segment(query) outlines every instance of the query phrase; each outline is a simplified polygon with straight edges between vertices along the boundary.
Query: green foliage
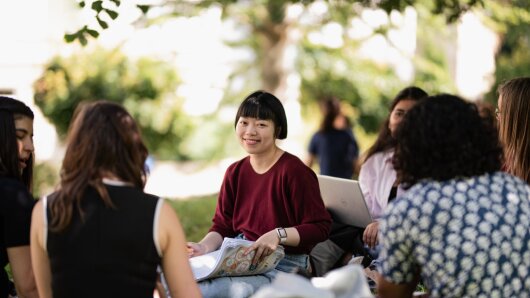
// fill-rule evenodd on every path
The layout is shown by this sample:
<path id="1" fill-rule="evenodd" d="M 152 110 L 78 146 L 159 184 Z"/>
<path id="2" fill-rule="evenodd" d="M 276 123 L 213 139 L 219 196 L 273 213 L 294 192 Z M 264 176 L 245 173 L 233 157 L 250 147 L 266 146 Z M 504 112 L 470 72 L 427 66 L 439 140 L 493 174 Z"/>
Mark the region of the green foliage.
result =
<path id="1" fill-rule="evenodd" d="M 45 66 L 45 70 L 34 86 L 36 104 L 47 118 L 55 125 L 60 136 L 64 137 L 66 133 L 74 111 L 78 104 L 83 101 L 90 101 L 103 99 L 123 104 L 138 122 L 141 128 L 143 137 L 150 151 L 158 158 L 173 159 L 186 159 L 185 153 L 181 152 L 179 147 L 192 127 L 188 118 L 182 113 L 181 106 L 182 102 L 176 96 L 174 92 L 179 81 L 172 65 L 166 63 L 145 58 L 134 61 L 130 60 L 118 51 L 97 50 L 93 52 L 77 54 L 69 57 L 56 57 Z"/>
<path id="2" fill-rule="evenodd" d="M 214 215 L 217 202 L 217 194 L 213 195 L 188 199 L 186 200 L 166 200 L 174 209 L 179 217 L 181 223 L 187 240 L 190 241 L 197 242 L 201 240 L 207 233 L 212 224 L 212 219 Z"/>
<path id="3" fill-rule="evenodd" d="M 456 90 L 450 70 L 451 63 L 448 59 L 445 46 L 447 44 L 455 44 L 455 26 L 446 26 L 444 18 L 437 16 L 433 16 L 427 9 L 418 9 L 418 19 L 417 36 L 422 36 L 417 41 L 417 53 L 414 58 L 415 70 L 416 70 L 415 77 L 418 87 L 420 87 L 430 94 L 440 93 L 441 92 L 452 93 L 456 92 Z"/>
<path id="4" fill-rule="evenodd" d="M 334 19 L 343 25 L 358 12 L 359 7 L 378 7 L 389 13 L 394 10 L 402 11 L 409 6 L 427 6 L 432 14 L 445 16 L 446 22 L 454 22 L 464 13 L 473 8 L 483 6 L 485 0 L 385 0 L 381 1 L 359 0 L 351 0 L 347 1 L 329 1 L 329 6 Z M 146 17 L 152 8 L 163 6 L 163 10 L 168 13 L 164 16 L 159 16 L 155 19 L 166 19 L 173 16 L 186 15 L 196 15 L 199 11 L 212 6 L 222 6 L 224 16 L 230 10 L 230 6 L 252 6 L 251 13 L 256 16 L 252 11 L 265 7 L 268 13 L 253 20 L 262 20 L 266 18 L 277 25 L 283 22 L 285 15 L 285 7 L 290 3 L 300 3 L 306 6 L 316 1 L 312 0 L 291 0 L 287 1 L 269 0 L 263 0 L 251 2 L 238 0 L 223 0 L 219 1 L 203 0 L 200 1 L 163 1 L 158 4 L 136 4 L 137 9 Z M 100 28 L 90 28 L 86 25 L 73 33 L 67 33 L 63 36 L 66 42 L 79 41 L 83 46 L 87 44 L 89 38 L 98 38 L 100 30 L 106 30 L 109 26 L 108 22 L 116 19 L 119 15 L 118 10 L 122 1 L 114 0 L 93 0 L 78 2 L 80 8 L 92 11 Z"/>
<path id="5" fill-rule="evenodd" d="M 520 0 L 511 2 L 516 7 L 508 7 L 494 1 L 489 2 L 487 8 L 490 13 L 490 24 L 501 32 L 501 44 L 496 58 L 495 81 L 491 89 L 485 96 L 486 101 L 496 105 L 497 99 L 497 89 L 499 84 L 506 80 L 517 77 L 525 76 L 529 76 L 530 62 L 530 12 L 527 7 L 530 7 L 530 1 L 526 0 Z"/>
<path id="6" fill-rule="evenodd" d="M 353 107 L 353 113 L 354 123 L 359 125 L 365 132 L 375 133 L 386 116 L 388 111 L 384 108 L 398 91 L 403 88 L 405 83 L 400 81 L 390 66 L 378 63 L 371 60 L 359 58 L 357 54 L 358 45 L 350 41 L 349 44 L 338 49 L 331 49 L 314 45 L 307 41 L 303 44 L 298 64 L 302 78 L 301 95 L 303 105 L 314 105 L 324 96 L 331 95 L 335 96 Z"/>
<path id="7" fill-rule="evenodd" d="M 33 188 L 32 193 L 35 198 L 39 198 L 43 196 L 51 193 L 57 185 L 59 181 L 59 169 L 56 165 L 49 163 L 37 163 L 34 168 L 34 175 Z"/>

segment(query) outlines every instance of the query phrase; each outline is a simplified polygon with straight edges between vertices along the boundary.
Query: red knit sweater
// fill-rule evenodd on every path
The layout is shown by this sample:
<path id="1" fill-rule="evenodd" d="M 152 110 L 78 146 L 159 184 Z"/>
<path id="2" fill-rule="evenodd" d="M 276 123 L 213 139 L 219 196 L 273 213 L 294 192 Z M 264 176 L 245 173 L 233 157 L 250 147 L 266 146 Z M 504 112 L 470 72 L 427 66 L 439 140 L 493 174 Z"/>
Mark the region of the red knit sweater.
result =
<path id="1" fill-rule="evenodd" d="M 331 218 L 325 207 L 321 198 L 317 177 L 313 171 L 302 163 L 296 156 L 285 152 L 276 163 L 265 174 L 259 174 L 254 171 L 248 157 L 234 163 L 227 169 L 220 191 L 216 212 L 213 219 L 213 225 L 210 230 L 217 232 L 224 237 L 234 237 L 241 233 L 248 239 L 254 241 L 267 232 L 278 227 L 295 227 L 300 235 L 300 242 L 298 247 L 285 246 L 286 253 L 297 254 L 308 254 L 314 245 L 328 238 L 331 224 Z"/>

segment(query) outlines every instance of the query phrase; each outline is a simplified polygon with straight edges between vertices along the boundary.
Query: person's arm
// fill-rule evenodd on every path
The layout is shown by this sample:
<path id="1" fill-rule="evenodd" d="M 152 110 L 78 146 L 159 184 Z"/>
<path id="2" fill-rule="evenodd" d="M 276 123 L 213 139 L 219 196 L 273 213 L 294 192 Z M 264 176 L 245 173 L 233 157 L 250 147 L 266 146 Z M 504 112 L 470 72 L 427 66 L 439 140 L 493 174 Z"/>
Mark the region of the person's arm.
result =
<path id="1" fill-rule="evenodd" d="M 217 250 L 221 245 L 223 241 L 223 237 L 217 232 L 213 231 L 207 234 L 199 243 L 189 242 L 187 244 L 189 251 L 188 253 L 190 257 L 193 257 L 201 255 Z"/>
<path id="2" fill-rule="evenodd" d="M 168 283 L 170 292 L 172 297 L 201 297 L 201 293 L 193 276 L 188 257 L 185 238 L 179 219 L 173 209 L 164 201 L 160 212 L 159 225 L 159 232 L 158 230 L 160 248 L 162 252 L 162 266 L 165 277 Z"/>
<path id="3" fill-rule="evenodd" d="M 31 228 L 31 258 L 33 263 L 32 265 L 35 275 L 35 279 L 40 298 L 41 297 L 53 297 L 51 286 L 51 271 L 48 256 L 44 245 L 45 233 L 46 232 L 44 227 L 45 223 L 43 212 L 44 213 L 42 201 L 39 201 L 33 209 Z"/>
<path id="4" fill-rule="evenodd" d="M 324 204 L 320 194 L 320 190 L 318 180 L 315 173 L 304 168 L 299 167 L 294 164 L 290 166 L 292 173 L 288 176 L 287 181 L 289 189 L 289 200 L 293 207 L 293 216 L 296 220 L 292 226 L 298 233 L 296 246 L 301 247 L 311 247 L 322 241 L 328 239 L 332 221 L 331 217 Z"/>
<path id="5" fill-rule="evenodd" d="M 415 289 L 418 283 L 418 276 L 412 281 L 408 283 L 398 284 L 388 281 L 381 275 L 377 273 L 377 289 L 378 297 L 384 298 L 386 297 L 395 298 L 399 298 L 412 297 Z"/>
<path id="6" fill-rule="evenodd" d="M 311 138 L 307 148 L 307 154 L 303 162 L 307 166 L 311 168 L 313 165 L 318 156 L 318 145 L 317 147 L 319 136 L 318 138 L 318 133 L 315 133 Z"/>
<path id="7" fill-rule="evenodd" d="M 24 246 L 11 247 L 7 248 L 7 253 L 12 272 L 15 285 L 19 298 L 28 297 L 38 297 L 37 287 L 36 286 L 32 268 L 30 252 L 30 245 Z"/>
<path id="8" fill-rule="evenodd" d="M 255 241 L 244 253 L 247 254 L 254 250 L 256 251 L 252 263 L 255 264 L 259 263 L 262 259 L 271 254 L 277 249 L 280 244 L 280 239 L 277 233 L 276 228 L 264 234 Z M 293 246 L 293 247 L 297 246 L 300 242 L 300 236 L 297 229 L 293 227 L 289 227 L 285 229 L 287 237 L 285 241 L 282 245 Z"/>
<path id="9" fill-rule="evenodd" d="M 378 236 L 379 222 L 375 219 L 373 222 L 367 225 L 363 233 L 363 237 L 362 238 L 363 242 L 371 248 L 375 248 L 375 247 L 378 242 Z"/>

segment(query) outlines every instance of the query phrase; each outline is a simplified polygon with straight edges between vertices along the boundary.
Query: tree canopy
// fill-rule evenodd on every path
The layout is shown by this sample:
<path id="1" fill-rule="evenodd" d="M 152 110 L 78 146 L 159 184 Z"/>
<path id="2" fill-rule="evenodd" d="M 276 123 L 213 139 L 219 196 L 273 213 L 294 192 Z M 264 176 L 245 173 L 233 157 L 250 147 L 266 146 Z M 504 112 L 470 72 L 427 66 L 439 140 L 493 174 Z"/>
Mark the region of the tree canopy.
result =
<path id="1" fill-rule="evenodd" d="M 186 159 L 186 155 L 183 150 L 178 150 L 182 140 L 187 136 L 193 124 L 181 111 L 181 100 L 175 96 L 174 89 L 179 80 L 175 70 L 164 62 L 145 58 L 134 61 L 127 58 L 119 51 L 99 50 L 78 53 L 70 57 L 56 57 L 46 65 L 43 74 L 35 83 L 35 103 L 55 126 L 60 136 L 65 136 L 75 109 L 81 101 L 90 101 L 102 99 L 122 103 L 139 123 L 143 136 L 150 151 L 161 158 L 172 159 Z"/>
<path id="2" fill-rule="evenodd" d="M 222 105 L 235 105 L 248 90 L 259 88 L 273 92 L 283 98 L 284 87 L 287 81 L 288 71 L 284 66 L 286 49 L 293 41 L 291 37 L 294 31 L 299 36 L 294 45 L 298 54 L 293 62 L 295 70 L 300 76 L 300 101 L 307 114 L 320 98 L 332 94 L 350 105 L 349 115 L 360 128 L 368 133 L 375 132 L 388 111 L 384 108 L 404 84 L 417 84 L 431 93 L 456 91 L 447 55 L 442 42 L 451 41 L 452 25 L 464 13 L 471 10 L 479 12 L 484 22 L 499 33 L 502 41 L 497 62 L 496 76 L 501 79 L 524 73 L 530 60 L 528 44 L 529 0 L 502 1 L 486 0 L 409 0 L 289 1 L 262 0 L 256 1 L 229 0 L 217 1 L 171 1 L 167 0 L 135 5 L 142 15 L 135 23 L 137 27 L 148 27 L 176 17 L 198 15 L 207 8 L 216 7 L 222 9 L 223 17 L 236 23 L 239 28 L 246 28 L 247 35 L 241 39 L 229 42 L 230 46 L 251 49 L 256 59 L 244 63 L 235 68 L 230 78 L 245 78 L 245 87 L 237 91 L 226 88 Z M 365 9 L 380 9 L 387 13 L 387 19 L 395 12 L 404 13 L 411 5 L 418 13 L 417 49 L 413 59 L 414 75 L 410 81 L 403 82 L 389 64 L 360 58 L 357 51 L 364 40 L 352 40 L 346 36 L 353 25 L 352 21 L 360 16 Z M 199 132 L 187 134 L 182 131 L 173 131 L 181 141 L 170 145 L 165 155 L 182 150 L 181 155 L 202 158 L 206 156 L 220 154 L 227 145 L 224 131 L 230 127 L 230 123 L 219 125 L 215 116 L 209 115 L 195 122 Z M 80 8 L 93 12 L 96 22 L 92 25 L 86 25 L 74 32 L 65 34 L 65 41 L 86 44 L 110 27 L 119 16 L 119 9 L 123 2 L 118 0 L 78 1 Z M 341 25 L 344 44 L 339 47 L 329 47 L 313 43 L 309 38 L 311 34 L 330 25 Z M 391 44 L 388 37 L 395 24 L 389 22 L 373 28 L 372 34 L 381 37 Z M 326 6 L 326 12 L 308 22 L 303 20 L 305 14 L 316 4 Z M 143 106 L 148 103 L 137 102 L 136 106 L 144 108 L 137 114 L 145 124 L 153 114 Z M 303 11 L 297 19 L 288 16 L 288 7 L 298 5 Z M 196 136 L 203 134 L 214 135 L 206 142 Z M 65 122 L 69 114 L 44 114 L 66 118 L 61 120 Z M 207 153 L 191 152 L 198 147 L 205 148 Z M 185 120 L 177 126 L 181 129 L 188 127 Z M 137 97 L 133 100 L 150 102 L 146 98 Z M 56 101 L 57 109 L 61 110 L 61 103 Z M 178 82 L 174 82 L 173 89 L 178 86 Z M 488 95 L 493 102 L 494 95 Z M 163 144 L 158 142 L 153 148 Z M 514 58 L 518 65 L 513 65 Z"/>

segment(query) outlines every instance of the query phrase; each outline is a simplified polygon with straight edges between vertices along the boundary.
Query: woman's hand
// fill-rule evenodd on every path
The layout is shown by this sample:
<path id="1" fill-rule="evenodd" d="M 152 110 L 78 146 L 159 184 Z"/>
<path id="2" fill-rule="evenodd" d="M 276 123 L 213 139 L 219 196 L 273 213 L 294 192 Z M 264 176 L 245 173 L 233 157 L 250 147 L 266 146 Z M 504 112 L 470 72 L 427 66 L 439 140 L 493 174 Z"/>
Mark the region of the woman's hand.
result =
<path id="1" fill-rule="evenodd" d="M 187 242 L 188 257 L 193 257 L 202 255 L 206 253 L 207 253 L 207 249 L 205 245 L 200 243 L 191 242 Z"/>
<path id="2" fill-rule="evenodd" d="M 375 247 L 378 242 L 377 235 L 378 237 L 378 229 L 379 223 L 378 221 L 374 221 L 366 226 L 366 227 L 363 234 L 363 242 L 371 248 L 375 248 Z"/>
<path id="3" fill-rule="evenodd" d="M 207 253 L 211 252 L 219 248 L 223 241 L 223 237 L 219 233 L 211 231 L 198 243 L 192 242 L 187 242 L 186 247 L 187 245 L 188 255 L 189 257 L 193 257 L 203 255 Z"/>
<path id="4" fill-rule="evenodd" d="M 277 248 L 279 244 L 280 240 L 275 230 L 272 230 L 262 235 L 260 238 L 258 238 L 245 252 L 245 256 L 253 251 L 256 251 L 252 261 L 252 265 L 256 265 L 266 257 L 274 252 Z"/>

